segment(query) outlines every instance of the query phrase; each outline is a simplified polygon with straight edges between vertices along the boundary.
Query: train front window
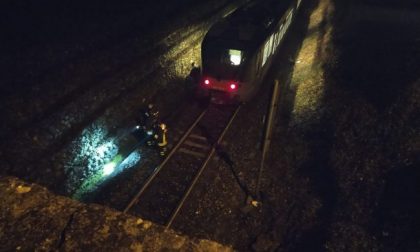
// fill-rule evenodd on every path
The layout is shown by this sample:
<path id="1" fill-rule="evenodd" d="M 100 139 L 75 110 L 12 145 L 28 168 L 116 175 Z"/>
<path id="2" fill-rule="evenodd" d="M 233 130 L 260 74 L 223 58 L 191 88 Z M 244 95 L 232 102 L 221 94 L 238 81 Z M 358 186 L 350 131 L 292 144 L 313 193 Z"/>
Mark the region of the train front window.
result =
<path id="1" fill-rule="evenodd" d="M 230 62 L 231 65 L 235 65 L 236 66 L 241 64 L 242 56 L 242 52 L 240 50 L 230 49 L 228 51 Z"/>
<path id="2" fill-rule="evenodd" d="M 211 76 L 215 76 L 220 79 L 239 79 L 243 70 L 244 65 L 246 62 L 246 51 L 242 50 L 234 49 L 228 46 L 224 46 L 222 43 L 206 42 L 202 48 L 202 61 L 203 73 Z"/>

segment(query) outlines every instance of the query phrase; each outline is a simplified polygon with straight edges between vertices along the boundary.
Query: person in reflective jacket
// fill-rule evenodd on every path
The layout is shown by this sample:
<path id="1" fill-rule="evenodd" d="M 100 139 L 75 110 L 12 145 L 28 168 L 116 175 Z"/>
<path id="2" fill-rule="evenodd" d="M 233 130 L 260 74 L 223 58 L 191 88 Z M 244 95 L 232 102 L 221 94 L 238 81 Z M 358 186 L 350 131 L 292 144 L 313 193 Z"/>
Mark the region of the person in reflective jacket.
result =
<path id="1" fill-rule="evenodd" d="M 165 156 L 167 151 L 167 128 L 165 124 L 164 123 L 160 123 L 157 128 L 154 137 L 157 146 L 159 150 L 159 154 L 162 156 Z"/>

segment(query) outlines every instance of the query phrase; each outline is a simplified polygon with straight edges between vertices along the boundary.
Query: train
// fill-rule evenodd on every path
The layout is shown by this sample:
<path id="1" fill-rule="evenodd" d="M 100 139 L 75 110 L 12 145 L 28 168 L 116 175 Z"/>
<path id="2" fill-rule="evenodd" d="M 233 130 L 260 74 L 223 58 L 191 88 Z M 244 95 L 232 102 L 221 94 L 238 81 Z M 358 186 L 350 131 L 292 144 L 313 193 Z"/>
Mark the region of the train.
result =
<path id="1" fill-rule="evenodd" d="M 196 95 L 201 98 L 205 97 L 210 98 L 211 102 L 216 103 L 243 102 L 249 101 L 256 95 L 271 64 L 272 58 L 276 55 L 295 16 L 301 5 L 301 0 L 264 0 L 250 2 L 214 24 L 205 35 L 201 44 L 201 62 L 200 77 L 198 82 Z"/>

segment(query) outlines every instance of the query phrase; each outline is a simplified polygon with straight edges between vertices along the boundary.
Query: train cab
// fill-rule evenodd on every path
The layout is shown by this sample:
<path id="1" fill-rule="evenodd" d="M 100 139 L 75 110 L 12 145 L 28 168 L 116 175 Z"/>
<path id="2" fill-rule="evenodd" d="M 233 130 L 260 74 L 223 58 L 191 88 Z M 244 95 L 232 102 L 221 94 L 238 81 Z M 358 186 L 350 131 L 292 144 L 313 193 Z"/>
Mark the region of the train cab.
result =
<path id="1" fill-rule="evenodd" d="M 244 50 L 240 50 L 236 48 L 226 48 L 222 46 L 216 46 L 212 45 L 210 50 L 204 50 L 203 55 L 207 56 L 203 59 L 203 72 L 200 84 L 202 89 L 206 91 L 208 95 L 212 95 L 211 100 L 216 103 L 220 103 L 232 100 L 237 100 L 241 93 L 243 85 L 243 72 L 245 68 Z"/>
<path id="2" fill-rule="evenodd" d="M 287 9 L 290 8 L 290 3 L 283 2 L 279 5 L 277 1 L 265 1 L 265 5 L 253 2 L 245 6 L 224 18 L 212 26 L 204 38 L 201 47 L 202 73 L 199 85 L 199 95 L 211 97 L 212 103 L 223 103 L 247 101 L 254 97 L 260 85 L 269 65 L 269 55 L 274 54 L 276 42 L 273 38 L 275 33 L 277 41 L 282 30 L 280 26 L 282 21 L 284 23 Z"/>
<path id="3" fill-rule="evenodd" d="M 247 16 L 245 12 L 238 12 L 222 20 L 211 28 L 205 37 L 202 44 L 202 78 L 200 84 L 203 90 L 206 90 L 211 96 L 212 102 L 221 103 L 231 101 L 242 101 L 245 96 L 249 93 L 251 87 L 249 85 L 252 80 L 248 77 L 252 70 L 254 52 L 256 47 L 255 39 L 258 34 L 258 25 L 249 21 L 251 16 Z"/>

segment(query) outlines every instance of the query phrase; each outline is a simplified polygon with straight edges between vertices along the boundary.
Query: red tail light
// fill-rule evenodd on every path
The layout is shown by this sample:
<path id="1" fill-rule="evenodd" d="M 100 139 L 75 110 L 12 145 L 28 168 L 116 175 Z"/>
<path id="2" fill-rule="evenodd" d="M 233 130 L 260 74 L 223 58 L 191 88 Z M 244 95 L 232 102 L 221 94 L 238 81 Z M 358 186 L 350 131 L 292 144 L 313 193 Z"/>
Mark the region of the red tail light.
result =
<path id="1" fill-rule="evenodd" d="M 211 82 L 207 79 L 205 79 L 204 82 L 205 85 L 209 85 L 210 83 Z"/>
<path id="2" fill-rule="evenodd" d="M 230 89 L 233 90 L 234 90 L 238 87 L 237 86 L 235 83 L 231 83 L 230 85 Z"/>

